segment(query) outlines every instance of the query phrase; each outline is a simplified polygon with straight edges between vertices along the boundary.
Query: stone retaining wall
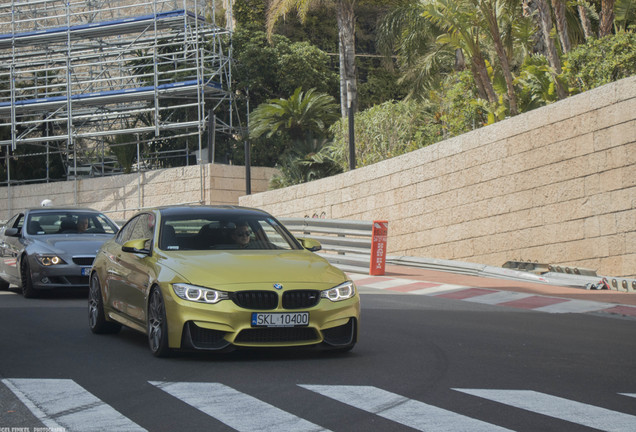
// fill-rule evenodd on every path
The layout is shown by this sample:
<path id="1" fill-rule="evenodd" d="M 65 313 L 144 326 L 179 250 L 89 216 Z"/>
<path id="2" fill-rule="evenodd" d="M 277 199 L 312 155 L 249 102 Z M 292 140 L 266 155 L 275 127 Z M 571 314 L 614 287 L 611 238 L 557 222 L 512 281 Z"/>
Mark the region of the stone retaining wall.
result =
<path id="1" fill-rule="evenodd" d="M 636 277 L 636 77 L 631 77 L 407 154 L 336 176 L 288 188 L 240 197 L 239 204 L 262 208 L 280 217 L 319 217 L 362 220 L 385 219 L 389 221 L 388 254 L 405 255 L 465 261 L 498 266 L 509 260 L 519 259 L 596 269 L 600 274 L 627 277 Z"/>
<path id="2" fill-rule="evenodd" d="M 7 219 L 13 214 L 28 207 L 39 206 L 42 200 L 51 199 L 56 206 L 77 206 L 90 207 L 103 211 L 115 220 L 125 220 L 141 208 L 182 203 L 223 204 L 237 205 L 240 194 L 245 194 L 245 167 L 216 164 L 205 164 L 192 166 L 157 170 L 143 173 L 84 179 L 44 184 L 25 185 L 0 188 L 0 219 Z M 251 188 L 255 193 L 267 190 L 269 180 L 276 170 L 272 168 L 255 167 L 251 169 Z"/>

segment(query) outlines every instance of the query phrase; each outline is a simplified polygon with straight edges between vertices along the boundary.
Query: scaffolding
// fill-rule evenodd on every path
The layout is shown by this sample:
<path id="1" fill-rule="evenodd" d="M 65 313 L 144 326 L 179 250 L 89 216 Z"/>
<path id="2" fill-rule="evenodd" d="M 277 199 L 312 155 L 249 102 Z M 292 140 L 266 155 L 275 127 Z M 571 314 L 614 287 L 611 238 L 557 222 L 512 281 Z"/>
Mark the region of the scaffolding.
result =
<path id="1" fill-rule="evenodd" d="M 52 157 L 60 157 L 68 179 L 82 175 L 107 175 L 122 171 L 124 157 L 115 156 L 125 148 L 130 161 L 127 171 L 153 169 L 161 166 L 164 158 L 182 157 L 186 166 L 195 153 L 200 164 L 203 146 L 211 153 L 216 134 L 236 135 L 241 129 L 231 82 L 231 26 L 218 25 L 232 20 L 223 14 L 217 15 L 214 3 L 198 0 L 16 0 L 0 5 L 0 128 L 11 130 L 0 140 L 7 162 L 7 184 L 11 184 L 8 157 L 19 146 L 28 143 L 33 150 L 29 156 L 46 155 L 47 177 L 38 181 L 49 181 L 48 165 Z M 226 1 L 226 10 L 231 11 L 231 1 Z"/>

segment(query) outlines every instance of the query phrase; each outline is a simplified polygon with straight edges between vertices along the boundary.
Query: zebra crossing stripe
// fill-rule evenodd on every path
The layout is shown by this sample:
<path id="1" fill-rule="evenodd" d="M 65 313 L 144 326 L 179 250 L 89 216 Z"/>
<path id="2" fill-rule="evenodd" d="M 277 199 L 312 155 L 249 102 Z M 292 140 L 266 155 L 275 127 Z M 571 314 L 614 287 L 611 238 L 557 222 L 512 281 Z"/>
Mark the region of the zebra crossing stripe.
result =
<path id="1" fill-rule="evenodd" d="M 529 390 L 501 390 L 479 389 L 459 389 L 454 390 L 537 413 L 604 431 L 621 432 L 632 432 L 636 430 L 636 416 L 618 412 L 595 406 Z"/>
<path id="2" fill-rule="evenodd" d="M 328 430 L 284 411 L 260 400 L 240 392 L 232 388 L 219 383 L 160 382 L 152 381 L 149 383 L 155 386 L 210 416 L 239 431 L 252 431 L 256 430 L 277 432 L 289 430 L 298 431 L 328 431 Z"/>
<path id="3" fill-rule="evenodd" d="M 371 386 L 357 386 L 299 385 L 306 389 L 354 407 L 374 414 L 420 431 L 453 432 L 461 430 L 475 432 L 509 431 L 504 428 L 414 400 Z"/>
<path id="4" fill-rule="evenodd" d="M 86 432 L 110 430 L 133 432 L 145 431 L 146 430 L 130 420 L 71 380 L 67 379 L 3 379 L 2 383 L 7 386 L 34 415 L 46 426 L 51 429 L 65 430 L 69 432 L 77 431 Z"/>

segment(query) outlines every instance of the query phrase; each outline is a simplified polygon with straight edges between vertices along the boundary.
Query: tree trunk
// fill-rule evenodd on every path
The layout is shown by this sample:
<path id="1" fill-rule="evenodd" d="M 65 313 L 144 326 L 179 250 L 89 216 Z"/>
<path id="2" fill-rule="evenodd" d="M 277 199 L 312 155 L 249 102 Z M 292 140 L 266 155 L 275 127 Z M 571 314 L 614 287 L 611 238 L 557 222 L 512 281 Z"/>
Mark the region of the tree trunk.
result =
<path id="1" fill-rule="evenodd" d="M 583 5 L 579 5 L 578 8 L 579 15 L 583 31 L 584 31 L 585 40 L 588 41 L 592 38 L 594 34 L 592 29 L 591 22 L 587 13 L 587 11 Z"/>
<path id="2" fill-rule="evenodd" d="M 599 37 L 603 37 L 612 34 L 614 23 L 614 8 L 615 0 L 601 0 L 601 14 L 599 28 Z"/>
<path id="3" fill-rule="evenodd" d="M 475 67 L 470 69 L 474 71 L 472 72 L 478 74 L 475 77 L 476 80 L 480 80 L 486 93 L 488 101 L 491 103 L 497 103 L 498 99 L 491 82 L 489 77 L 486 65 L 482 54 L 478 45 L 477 44 L 472 55 L 472 61 Z"/>
<path id="4" fill-rule="evenodd" d="M 513 79 L 508 60 L 501 38 L 494 7 L 491 3 L 487 4 L 482 0 L 480 3 L 480 8 L 486 19 L 491 36 L 494 44 L 496 53 L 501 66 L 504 77 L 506 83 L 510 112 L 511 115 L 517 115 L 518 111 L 516 95 L 514 88 Z"/>
<path id="5" fill-rule="evenodd" d="M 566 18 L 566 12 L 565 5 L 563 0 L 552 0 L 552 5 L 556 20 L 557 29 L 558 31 L 562 49 L 564 53 L 568 53 L 571 49 Z"/>
<path id="6" fill-rule="evenodd" d="M 567 94 L 557 79 L 557 75 L 562 73 L 561 63 L 553 41 L 550 36 L 552 28 L 552 21 L 549 7 L 545 0 L 536 0 L 537 9 L 539 13 L 539 19 L 543 37 L 546 47 L 548 61 L 554 72 L 553 77 L 555 83 L 558 99 L 564 99 L 567 95 Z"/>
<path id="7" fill-rule="evenodd" d="M 487 94 L 484 86 L 478 72 L 474 61 L 471 61 L 470 65 L 470 69 L 476 84 L 479 97 L 482 99 L 488 99 L 488 95 Z"/>
<path id="8" fill-rule="evenodd" d="M 457 71 L 463 71 L 466 67 L 466 65 L 464 55 L 462 50 L 460 49 L 456 49 L 455 52 L 455 59 L 454 70 Z"/>
<path id="9" fill-rule="evenodd" d="M 355 62 L 355 15 L 354 10 L 355 0 L 339 0 L 337 6 L 337 19 L 339 32 L 340 76 L 341 108 L 341 114 L 343 118 L 347 117 L 350 102 L 354 110 L 357 111 L 357 84 Z"/>

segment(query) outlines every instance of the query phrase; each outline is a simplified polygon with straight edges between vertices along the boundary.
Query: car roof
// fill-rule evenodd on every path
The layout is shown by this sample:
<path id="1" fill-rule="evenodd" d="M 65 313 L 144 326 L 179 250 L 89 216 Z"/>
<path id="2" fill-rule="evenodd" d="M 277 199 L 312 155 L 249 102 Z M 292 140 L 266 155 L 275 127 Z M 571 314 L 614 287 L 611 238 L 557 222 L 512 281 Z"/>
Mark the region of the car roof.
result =
<path id="1" fill-rule="evenodd" d="M 58 213 L 62 211 L 79 212 L 95 212 L 100 213 L 100 211 L 91 208 L 81 207 L 36 207 L 34 208 L 30 208 L 25 211 L 28 212 L 54 212 Z"/>
<path id="2" fill-rule="evenodd" d="M 162 217 L 179 216 L 192 216 L 203 215 L 208 216 L 213 215 L 217 216 L 238 217 L 261 216 L 272 217 L 269 213 L 258 209 L 238 206 L 226 205 L 213 205 L 215 206 L 206 205 L 188 206 L 185 205 L 181 206 L 169 206 L 156 208 L 160 213 Z"/>

